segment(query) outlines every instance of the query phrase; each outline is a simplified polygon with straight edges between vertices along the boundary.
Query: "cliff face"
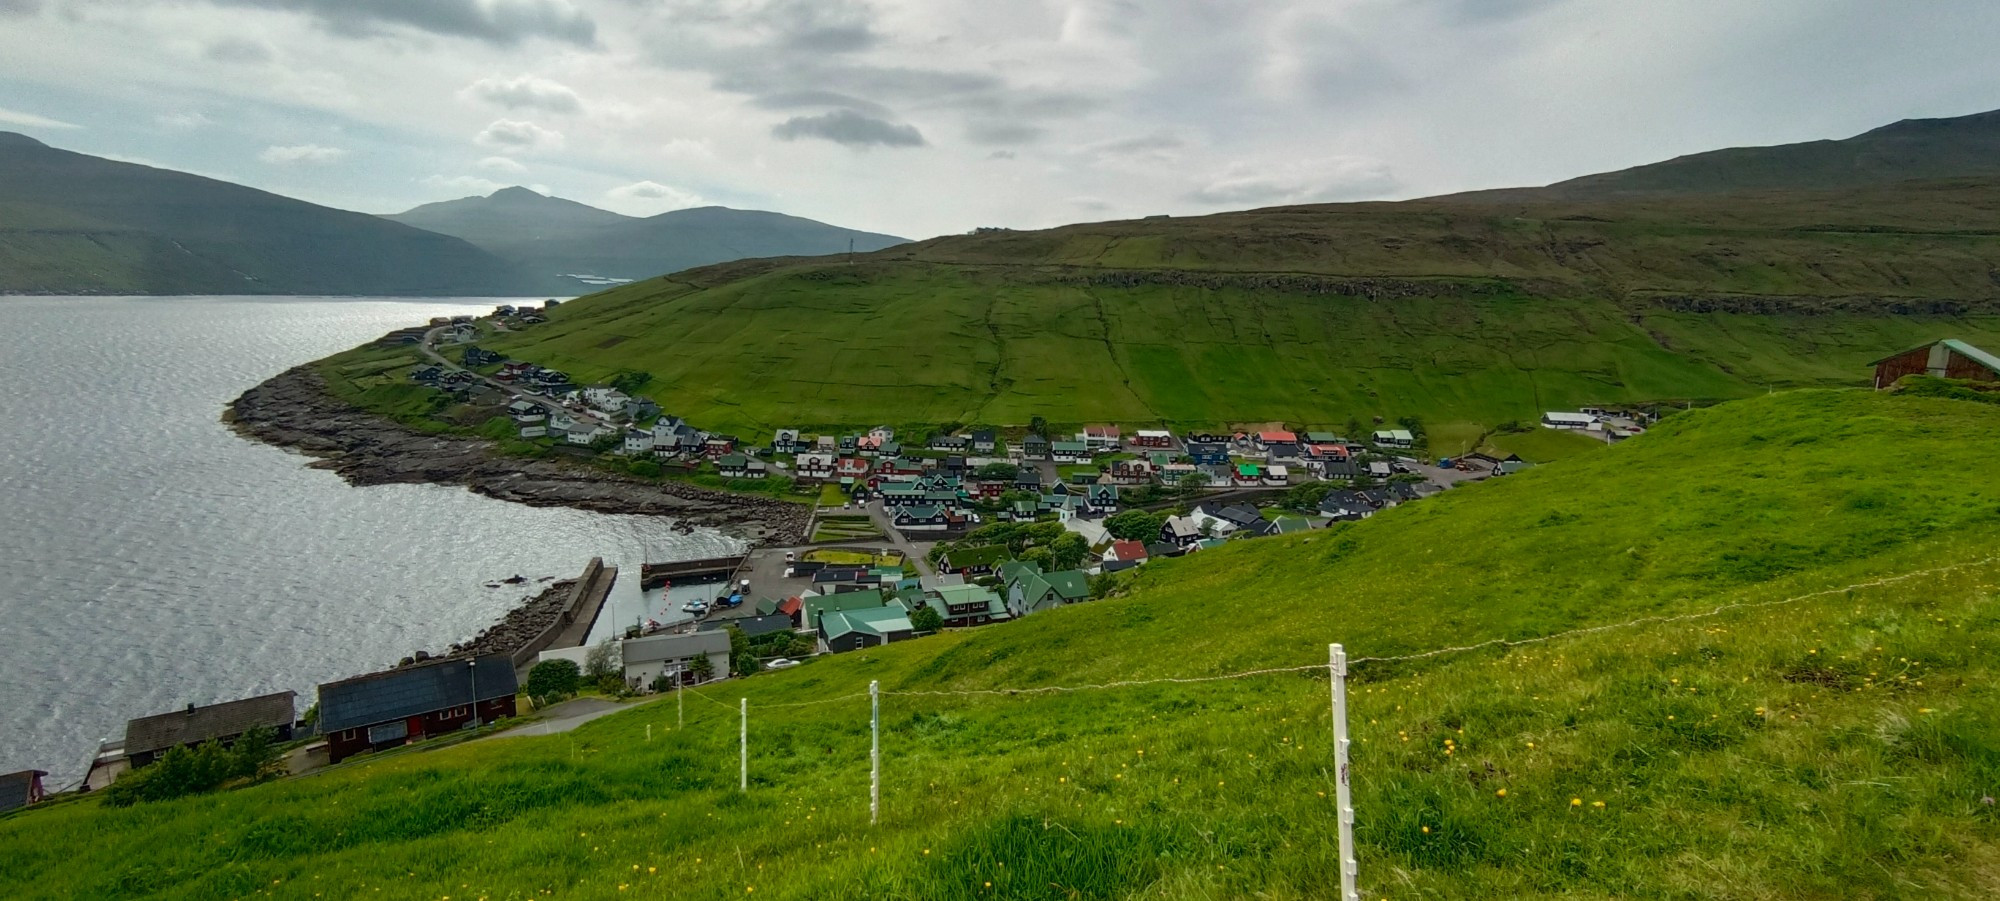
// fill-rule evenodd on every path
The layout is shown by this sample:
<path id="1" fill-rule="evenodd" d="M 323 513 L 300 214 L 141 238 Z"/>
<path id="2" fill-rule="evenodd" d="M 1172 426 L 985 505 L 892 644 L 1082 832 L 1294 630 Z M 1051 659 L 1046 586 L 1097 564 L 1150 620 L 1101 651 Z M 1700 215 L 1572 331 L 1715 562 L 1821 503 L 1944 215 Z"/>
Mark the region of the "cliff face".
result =
<path id="1" fill-rule="evenodd" d="M 605 513 L 662 516 L 719 529 L 757 543 L 790 543 L 802 540 L 811 512 L 806 505 L 713 491 L 682 483 L 643 480 L 564 461 L 507 457 L 486 440 L 421 434 L 375 414 L 353 408 L 329 395 L 319 374 L 304 366 L 287 371 L 243 393 L 231 405 L 224 418 L 245 436 L 321 458 L 312 465 L 334 471 L 354 485 L 407 484 L 461 485 L 486 496 L 533 506 L 563 506 Z"/>

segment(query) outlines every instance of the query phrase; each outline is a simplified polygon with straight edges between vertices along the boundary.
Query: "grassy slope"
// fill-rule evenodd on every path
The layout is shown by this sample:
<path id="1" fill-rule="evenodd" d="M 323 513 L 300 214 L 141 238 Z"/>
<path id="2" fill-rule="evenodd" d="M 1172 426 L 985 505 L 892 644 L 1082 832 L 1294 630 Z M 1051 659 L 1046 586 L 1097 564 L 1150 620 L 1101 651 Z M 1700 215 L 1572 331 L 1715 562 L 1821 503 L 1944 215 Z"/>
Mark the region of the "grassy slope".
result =
<path id="1" fill-rule="evenodd" d="M 1433 201 L 1296 208 L 939 239 L 884 251 L 857 265 L 801 260 L 680 273 L 565 304 L 550 323 L 500 345 L 508 353 L 595 379 L 627 367 L 655 373 L 650 389 L 670 409 L 703 424 L 757 435 L 788 426 L 1054 421 L 1215 425 L 1275 421 L 1337 427 L 1351 418 L 1421 416 L 1458 434 L 1580 403 L 1735 398 L 1776 386 L 1855 384 L 1877 354 L 1947 335 L 2000 343 L 2000 294 L 1988 274 L 2000 265 L 2000 235 L 1967 229 L 2000 210 L 2000 185 L 1968 182 L 1861 191 L 1616 204 L 1454 205 Z"/>
<path id="2" fill-rule="evenodd" d="M 1742 602 L 1759 602 L 1987 557 L 2000 530 L 2000 486 L 1934 462 L 1985 458 L 2000 447 L 2000 408 L 1945 400 L 1804 391 L 1690 413 L 1631 443 L 1404 508 L 1334 532 L 1247 543 L 1147 567 L 1127 597 L 817 662 L 803 669 L 710 690 L 720 702 L 748 695 L 753 710 L 752 792 L 735 794 L 734 707 L 689 696 L 687 728 L 675 733 L 671 700 L 575 732 L 386 758 L 309 779 L 125 812 L 80 803 L 0 821 L 0 878 L 24 896 L 537 897 L 1024 898 L 1325 898 L 1334 866 L 1324 679 L 1293 675 L 1055 695 L 886 698 L 884 824 L 867 827 L 865 701 L 784 708 L 775 705 L 845 696 L 877 678 L 888 692 L 1050 684 L 1313 664 L 1336 638 L 1358 656 L 1385 655 Z M 2000 819 L 1980 799 L 2000 788 L 2000 707 L 1990 646 L 2000 637 L 1991 563 L 1778 606 L 1409 663 L 1358 665 L 1352 712 L 1363 883 L 1372 894 L 1468 897 L 1990 897 L 2000 886 Z"/>

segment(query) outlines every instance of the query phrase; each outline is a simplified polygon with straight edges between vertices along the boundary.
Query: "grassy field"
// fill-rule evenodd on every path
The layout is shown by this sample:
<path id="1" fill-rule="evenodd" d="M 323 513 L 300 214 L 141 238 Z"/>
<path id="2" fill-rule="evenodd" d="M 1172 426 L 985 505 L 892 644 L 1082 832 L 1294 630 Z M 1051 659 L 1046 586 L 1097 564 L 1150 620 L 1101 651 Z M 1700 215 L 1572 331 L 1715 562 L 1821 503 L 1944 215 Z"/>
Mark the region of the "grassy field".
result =
<path id="1" fill-rule="evenodd" d="M 866 514 L 849 515 L 826 514 L 818 517 L 815 521 L 812 541 L 844 541 L 877 539 L 885 537 L 882 532 Z"/>
<path id="2" fill-rule="evenodd" d="M 1853 392 L 1794 392 L 1681 414 L 1634 441 L 1309 535 L 1244 542 L 1140 568 L 1113 599 L 838 657 L 687 697 L 688 725 L 676 733 L 671 701 L 595 722 L 565 736 L 509 739 L 395 758 L 225 795 L 114 811 L 87 802 L 0 819 L 0 879 L 21 897 L 743 898 L 1321 898 L 1336 871 L 1324 661 L 1330 640 L 1367 659 L 1739 605 L 1718 614 L 1413 660 L 1355 663 L 1351 712 L 1361 882 L 1371 897 L 1987 898 L 2000 889 L 2000 771 L 1995 539 L 2000 537 L 2000 485 L 1929 464 L 2000 451 L 2000 406 Z M 1306 667 L 1298 673 L 1064 693 L 922 694 L 1235 673 L 1267 667 Z M 883 686 L 884 817 L 868 826 L 866 684 Z M 750 792 L 736 792 L 736 697 L 750 699 Z"/>
<path id="3" fill-rule="evenodd" d="M 1608 447 L 1604 442 L 1590 436 L 1571 431 L 1534 427 L 1531 431 L 1493 434 L 1486 439 L 1486 451 L 1501 454 L 1514 454 L 1531 463 L 1546 463 L 1580 454 L 1587 454 Z"/>

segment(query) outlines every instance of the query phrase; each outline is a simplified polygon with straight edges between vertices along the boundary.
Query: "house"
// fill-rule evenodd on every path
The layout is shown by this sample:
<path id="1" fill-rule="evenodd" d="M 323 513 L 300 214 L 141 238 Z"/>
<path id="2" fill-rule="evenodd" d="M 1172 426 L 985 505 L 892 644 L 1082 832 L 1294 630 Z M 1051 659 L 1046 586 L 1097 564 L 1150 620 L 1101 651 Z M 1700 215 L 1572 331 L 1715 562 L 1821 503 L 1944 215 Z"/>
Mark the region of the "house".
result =
<path id="1" fill-rule="evenodd" d="M 548 416 L 548 408 L 538 403 L 524 399 L 518 399 L 509 404 L 507 412 L 519 424 L 525 424 L 545 422 Z"/>
<path id="2" fill-rule="evenodd" d="M 1377 508 L 1358 492 L 1347 490 L 1331 491 L 1323 498 L 1318 508 L 1319 514 L 1335 521 L 1357 521 L 1373 515 Z"/>
<path id="3" fill-rule="evenodd" d="M 1192 431 L 1183 436 L 1186 444 L 1214 444 L 1227 445 L 1233 437 L 1227 433 L 1216 433 L 1201 431 Z"/>
<path id="4" fill-rule="evenodd" d="M 1176 544 L 1156 541 L 1144 545 L 1148 559 L 1161 559 L 1180 556 L 1185 553 L 1186 549 Z"/>
<path id="5" fill-rule="evenodd" d="M 718 458 L 736 452 L 736 438 L 731 435 L 710 435 L 702 443 L 702 454 L 712 458 Z"/>
<path id="6" fill-rule="evenodd" d="M 724 678 L 730 673 L 730 635 L 722 629 L 679 634 L 659 634 L 624 640 L 619 644 L 626 683 L 638 690 L 650 690 L 662 676 L 669 683 L 692 685 L 700 682 L 694 672 L 695 660 L 706 656 L 709 662 L 709 679 Z"/>
<path id="7" fill-rule="evenodd" d="M 949 531 L 969 524 L 968 515 L 951 508 L 927 504 L 897 507 L 891 523 L 899 531 Z"/>
<path id="8" fill-rule="evenodd" d="M 1135 435 L 1132 442 L 1135 446 L 1151 448 L 1171 448 L 1173 443 L 1173 438 L 1170 432 L 1165 430 L 1139 430 Z"/>
<path id="9" fill-rule="evenodd" d="M 1252 443 L 1257 450 L 1277 458 L 1282 453 L 1287 456 L 1295 456 L 1297 452 L 1298 438 L 1294 432 L 1278 430 L 1260 431 L 1253 436 Z"/>
<path id="10" fill-rule="evenodd" d="M 1373 433 L 1372 439 L 1374 444 L 1380 447 L 1401 448 L 1413 448 L 1415 439 L 1412 431 L 1401 429 L 1378 430 Z"/>
<path id="11" fill-rule="evenodd" d="M 1263 535 L 1269 524 L 1255 508 L 1241 505 L 1227 507 L 1211 504 L 1204 504 L 1196 509 L 1190 516 L 1194 520 L 1198 531 L 1218 537 L 1223 537 L 1239 532 L 1247 532 L 1254 535 Z"/>
<path id="12" fill-rule="evenodd" d="M 815 442 L 815 448 L 818 452 L 838 455 L 839 445 L 837 437 L 832 435 L 819 435 Z"/>
<path id="13" fill-rule="evenodd" d="M 1136 563 L 1144 561 L 1148 557 L 1148 553 L 1143 542 L 1135 540 L 1116 540 L 1102 558 L 1107 562 L 1127 562 Z"/>
<path id="14" fill-rule="evenodd" d="M 880 442 L 885 442 L 894 441 L 896 434 L 895 428 L 887 426 L 876 426 L 867 433 L 868 437 L 874 438 Z"/>
<path id="15" fill-rule="evenodd" d="M 648 431 L 635 429 L 626 431 L 624 437 L 623 452 L 628 455 L 651 454 L 654 448 L 652 432 Z"/>
<path id="16" fill-rule="evenodd" d="M 800 432 L 796 429 L 780 429 L 775 432 L 771 447 L 773 453 L 786 455 L 795 454 L 801 449 Z"/>
<path id="17" fill-rule="evenodd" d="M 871 458 L 879 456 L 883 441 L 878 438 L 870 436 L 859 436 L 854 439 L 854 452 L 862 456 Z"/>
<path id="18" fill-rule="evenodd" d="M 1927 375 L 1939 378 L 1973 381 L 2000 381 L 2000 357 L 1956 339 L 1945 339 L 1877 360 L 1870 364 L 1875 368 L 1874 387 L 1878 390 L 1890 387 L 1899 379 L 1908 375 Z"/>
<path id="19" fill-rule="evenodd" d="M 783 603 L 775 599 L 766 598 L 760 600 L 755 609 L 762 611 L 768 608 L 773 612 L 727 619 L 713 619 L 705 621 L 697 627 L 697 632 L 726 632 L 731 628 L 735 628 L 749 638 L 781 632 L 792 631 L 795 627 L 790 616 L 776 611 L 776 605 Z"/>
<path id="20" fill-rule="evenodd" d="M 1600 422 L 1597 417 L 1591 414 L 1554 411 L 1544 412 L 1541 421 L 1542 426 L 1553 429 L 1576 430 L 1588 429 Z"/>
<path id="21" fill-rule="evenodd" d="M 1094 484 L 1087 487 L 1084 495 L 1086 504 L 1092 512 L 1108 514 L 1115 511 L 1120 503 L 1120 491 L 1118 486 L 1107 484 Z"/>
<path id="22" fill-rule="evenodd" d="M 188 705 L 185 709 L 131 720 L 126 724 L 125 753 L 134 769 L 147 766 L 173 747 L 194 746 L 213 740 L 227 746 L 252 729 L 263 728 L 273 730 L 277 742 L 290 741 L 296 714 L 294 692 L 286 691 L 206 706 Z"/>
<path id="23" fill-rule="evenodd" d="M 382 750 L 474 725 L 516 715 L 517 675 L 512 660 L 499 654 L 473 659 L 451 658 L 323 684 L 318 687 L 319 727 L 328 742 L 329 761 L 335 763 L 364 751 Z"/>
<path id="24" fill-rule="evenodd" d="M 763 461 L 741 453 L 731 453 L 716 459 L 717 473 L 725 478 L 744 479 L 764 479 L 768 473 L 768 467 Z"/>
<path id="25" fill-rule="evenodd" d="M 1028 573 L 1008 585 L 1006 606 L 1010 615 L 1017 618 L 1036 612 L 1088 600 L 1089 596 L 1088 578 L 1083 572 L 1073 570 L 1050 573 Z"/>
<path id="26" fill-rule="evenodd" d="M 631 398 L 623 392 L 611 387 L 595 386 L 583 389 L 582 395 L 584 402 L 592 408 L 608 415 L 622 414 Z"/>
<path id="27" fill-rule="evenodd" d="M 1016 560 L 1001 564 L 996 571 L 996 576 L 1003 586 L 1010 585 L 1026 576 L 1042 572 L 1040 565 L 1033 561 L 1022 561 Z"/>
<path id="28" fill-rule="evenodd" d="M 929 446 L 932 450 L 960 453 L 967 451 L 971 445 L 971 441 L 968 437 L 944 434 L 934 436 L 930 439 Z"/>
<path id="29" fill-rule="evenodd" d="M 867 460 L 856 457 L 844 457 L 839 459 L 836 468 L 836 474 L 842 485 L 849 486 L 866 479 L 871 467 Z"/>
<path id="30" fill-rule="evenodd" d="M 1375 461 L 1367 464 L 1367 474 L 1371 479 L 1380 480 L 1386 480 L 1394 474 L 1392 464 L 1385 461 Z"/>
<path id="31" fill-rule="evenodd" d="M 1051 457 L 1056 463 L 1083 464 L 1091 463 L 1093 454 L 1088 444 L 1081 441 L 1058 441 L 1051 443 L 1050 448 Z"/>
<path id="32" fill-rule="evenodd" d="M 1262 484 L 1262 468 L 1255 463 L 1244 463 L 1236 465 L 1234 475 L 1234 483 L 1239 486 L 1256 486 Z"/>
<path id="33" fill-rule="evenodd" d="M 1301 437 L 1301 445 L 1345 445 L 1345 439 L 1332 432 L 1320 431 L 1307 431 Z"/>
<path id="34" fill-rule="evenodd" d="M 995 430 L 990 429 L 974 430 L 970 435 L 971 452 L 983 456 L 995 454 L 998 448 L 997 434 Z"/>
<path id="35" fill-rule="evenodd" d="M 938 560 L 938 571 L 955 572 L 965 576 L 979 576 L 991 574 L 997 566 L 1011 559 L 1012 555 L 1005 544 L 950 550 Z"/>
<path id="36" fill-rule="evenodd" d="M 954 454 L 945 457 L 940 468 L 954 476 L 962 476 L 968 469 L 967 457 L 960 455 Z"/>
<path id="37" fill-rule="evenodd" d="M 596 423 L 579 421 L 569 426 L 565 433 L 565 439 L 568 444 L 582 446 L 592 445 L 600 438 L 611 433 Z"/>
<path id="38" fill-rule="evenodd" d="M 1013 490 L 1030 492 L 1039 494 L 1041 487 L 1041 474 L 1039 468 L 1034 466 L 1020 466 L 1017 470 L 1013 483 Z"/>
<path id="39" fill-rule="evenodd" d="M 45 800 L 47 795 L 42 780 L 47 775 L 46 771 L 29 769 L 0 776 L 0 813 L 26 807 Z"/>
<path id="40" fill-rule="evenodd" d="M 1229 459 L 1228 444 L 1218 442 L 1195 442 L 1191 440 L 1186 444 L 1186 453 L 1194 465 L 1226 465 Z"/>
<path id="41" fill-rule="evenodd" d="M 1077 439 L 1092 450 L 1115 451 L 1121 447 L 1122 436 L 1120 429 L 1115 426 L 1086 426 L 1083 432 L 1078 434 Z"/>
<path id="42" fill-rule="evenodd" d="M 464 350 L 462 358 L 463 365 L 472 368 L 503 363 L 505 359 L 504 355 L 491 351 L 485 350 L 473 345 L 468 345 Z"/>
<path id="43" fill-rule="evenodd" d="M 1313 527 L 1311 521 L 1302 516 L 1289 515 L 1279 517 L 1271 522 L 1272 523 L 1266 534 L 1293 534 L 1308 531 Z"/>
<path id="44" fill-rule="evenodd" d="M 1266 467 L 1263 476 L 1263 485 L 1273 487 L 1282 487 L 1289 484 L 1290 473 L 1286 466 L 1274 464 Z"/>
<path id="45" fill-rule="evenodd" d="M 1190 516 L 1170 516 L 1163 523 L 1159 537 L 1161 541 L 1184 549 L 1198 542 L 1202 537 L 1200 527 Z"/>
<path id="46" fill-rule="evenodd" d="M 822 647 L 831 652 L 846 652 L 880 645 L 910 638 L 915 631 L 908 618 L 910 611 L 900 601 L 881 606 L 828 613 L 823 619 L 820 630 Z"/>
<path id="47" fill-rule="evenodd" d="M 445 371 L 441 366 L 431 365 L 414 370 L 411 375 L 412 380 L 418 383 L 435 387 L 445 375 Z"/>
<path id="48" fill-rule="evenodd" d="M 834 477 L 837 459 L 832 453 L 808 452 L 798 454 L 795 460 L 794 471 L 798 478 L 805 479 L 823 480 Z"/>
<path id="49" fill-rule="evenodd" d="M 1330 481 L 1336 481 L 1353 482 L 1359 475 L 1360 469 L 1351 458 L 1341 458 L 1322 461 L 1317 464 L 1317 469 L 1321 478 Z"/>
<path id="50" fill-rule="evenodd" d="M 1518 458 L 1500 461 L 1494 468 L 1495 475 L 1508 475 L 1517 473 L 1530 468 L 1532 464 Z"/>
<path id="51" fill-rule="evenodd" d="M 1113 540 L 1101 522 L 1069 515 L 1062 523 L 1065 530 L 1080 535 L 1089 547 L 1094 550 L 1106 547 Z"/>
<path id="52" fill-rule="evenodd" d="M 801 626 L 803 601 L 801 597 L 794 596 L 781 599 L 761 599 L 754 608 L 758 618 L 780 616 L 786 618 L 793 630 Z"/>
<path id="53" fill-rule="evenodd" d="M 1036 460 L 1050 459 L 1052 449 L 1051 444 L 1046 437 L 1034 434 L 1029 434 L 1022 440 L 1022 451 L 1025 459 Z"/>
<path id="54" fill-rule="evenodd" d="M 1004 599 L 992 589 L 977 585 L 957 585 L 931 588 L 924 592 L 924 604 L 937 611 L 947 627 L 962 628 L 1011 619 Z"/>
<path id="55" fill-rule="evenodd" d="M 622 415 L 629 420 L 635 422 L 658 416 L 662 410 L 655 401 L 642 397 L 633 397 L 626 402 Z"/>

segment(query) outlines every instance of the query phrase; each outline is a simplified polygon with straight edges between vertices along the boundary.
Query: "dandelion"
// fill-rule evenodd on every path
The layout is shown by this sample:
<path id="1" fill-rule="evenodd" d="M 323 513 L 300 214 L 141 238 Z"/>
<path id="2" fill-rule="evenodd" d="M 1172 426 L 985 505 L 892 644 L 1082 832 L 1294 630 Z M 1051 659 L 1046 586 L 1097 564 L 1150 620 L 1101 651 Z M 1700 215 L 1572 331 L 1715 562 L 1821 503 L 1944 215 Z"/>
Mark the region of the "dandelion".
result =
<path id="1" fill-rule="evenodd" d="M 1422 834 L 1430 834 L 1430 828 L 1426 825 L 1421 827 Z"/>
<path id="2" fill-rule="evenodd" d="M 1606 806 L 1604 801 L 1600 800 L 1594 801 L 1592 806 L 1595 808 L 1602 809 Z"/>
<path id="3" fill-rule="evenodd" d="M 1580 798 L 1572 798 L 1570 802 L 1570 807 L 1579 807 L 1583 804 Z"/>
<path id="4" fill-rule="evenodd" d="M 1496 797 L 1503 798 L 1507 797 L 1507 791 L 1505 788 L 1501 788 L 1496 791 Z"/>

